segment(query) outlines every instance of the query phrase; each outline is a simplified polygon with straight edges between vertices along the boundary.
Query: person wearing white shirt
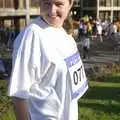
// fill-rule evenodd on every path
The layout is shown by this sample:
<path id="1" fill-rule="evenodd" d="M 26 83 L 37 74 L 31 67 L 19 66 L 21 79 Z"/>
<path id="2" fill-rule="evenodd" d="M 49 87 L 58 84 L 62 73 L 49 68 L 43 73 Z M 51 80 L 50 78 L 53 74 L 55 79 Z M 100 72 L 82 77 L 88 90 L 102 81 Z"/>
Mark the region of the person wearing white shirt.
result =
<path id="1" fill-rule="evenodd" d="M 86 35 L 85 33 L 85 37 L 83 41 L 83 59 L 89 58 L 89 54 L 90 44 L 90 39 L 87 33 Z"/>
<path id="2" fill-rule="evenodd" d="M 8 91 L 8 95 L 12 97 L 12 99 L 14 106 L 17 120 L 74 120 L 78 119 L 78 112 L 76 113 L 77 109 L 72 104 L 74 100 L 77 105 L 78 100 L 86 91 L 88 89 L 87 78 L 85 74 L 84 67 L 82 62 L 75 42 L 72 36 L 69 36 L 63 28 L 63 24 L 73 3 L 73 0 L 39 0 L 40 6 L 41 16 L 37 18 L 31 23 L 22 31 L 20 33 L 16 39 L 14 43 L 12 59 L 13 59 L 12 64 L 12 73 L 11 77 Z"/>
<path id="3" fill-rule="evenodd" d="M 103 29 L 101 24 L 98 24 L 97 27 L 97 32 L 98 38 L 99 38 L 101 42 L 103 42 L 102 33 L 102 31 Z"/>

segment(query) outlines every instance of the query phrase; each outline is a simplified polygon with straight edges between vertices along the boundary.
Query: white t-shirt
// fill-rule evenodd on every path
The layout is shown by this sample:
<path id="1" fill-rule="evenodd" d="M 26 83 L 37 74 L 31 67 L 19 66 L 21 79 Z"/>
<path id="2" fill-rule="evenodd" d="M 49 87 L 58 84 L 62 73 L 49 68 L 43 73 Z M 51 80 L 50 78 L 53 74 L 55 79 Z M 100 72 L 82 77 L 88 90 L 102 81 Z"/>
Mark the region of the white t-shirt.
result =
<path id="1" fill-rule="evenodd" d="M 84 72 L 84 68 L 77 49 L 76 44 L 72 37 L 71 37 L 65 32 L 63 28 L 57 28 L 51 27 L 47 24 L 40 18 L 37 18 L 34 22 L 29 25 L 25 30 L 21 32 L 15 41 L 14 45 L 13 58 L 13 67 L 11 79 L 9 87 L 8 96 L 14 96 L 25 99 L 28 101 L 29 112 L 32 120 L 73 120 L 77 119 L 76 112 L 78 108 L 71 107 L 77 104 L 78 99 L 84 94 L 88 87 L 87 83 L 87 79 Z M 72 108 L 77 109 L 72 111 Z"/>
<path id="2" fill-rule="evenodd" d="M 90 46 L 90 39 L 88 37 L 84 39 L 83 42 L 83 46 L 88 48 L 89 50 Z"/>
<path id="3" fill-rule="evenodd" d="M 101 35 L 102 33 L 102 26 L 100 24 L 98 25 L 97 26 L 98 35 Z"/>

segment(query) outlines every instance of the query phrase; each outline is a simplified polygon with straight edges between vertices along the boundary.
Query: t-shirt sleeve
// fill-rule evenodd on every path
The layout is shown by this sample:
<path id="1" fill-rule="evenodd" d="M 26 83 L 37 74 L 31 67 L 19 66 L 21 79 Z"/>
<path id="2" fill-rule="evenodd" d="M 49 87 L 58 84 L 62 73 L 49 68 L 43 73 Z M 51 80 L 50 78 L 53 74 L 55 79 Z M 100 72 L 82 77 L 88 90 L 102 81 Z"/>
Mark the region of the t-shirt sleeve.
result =
<path id="1" fill-rule="evenodd" d="M 10 81 L 8 90 L 8 94 L 9 96 L 13 96 L 21 98 L 26 99 L 29 97 L 29 92 L 31 87 L 34 83 L 37 78 L 36 77 L 36 72 L 40 73 L 41 72 L 37 70 L 36 63 L 39 67 L 40 66 L 40 62 L 38 60 L 40 56 L 40 50 L 36 50 L 36 47 L 39 48 L 39 44 L 35 32 L 29 29 L 28 29 L 21 33 L 20 33 L 16 40 L 15 40 L 13 53 L 12 58 L 12 73 Z M 41 77 L 39 76 L 37 75 L 37 77 Z M 39 57 L 38 55 L 39 53 Z"/>

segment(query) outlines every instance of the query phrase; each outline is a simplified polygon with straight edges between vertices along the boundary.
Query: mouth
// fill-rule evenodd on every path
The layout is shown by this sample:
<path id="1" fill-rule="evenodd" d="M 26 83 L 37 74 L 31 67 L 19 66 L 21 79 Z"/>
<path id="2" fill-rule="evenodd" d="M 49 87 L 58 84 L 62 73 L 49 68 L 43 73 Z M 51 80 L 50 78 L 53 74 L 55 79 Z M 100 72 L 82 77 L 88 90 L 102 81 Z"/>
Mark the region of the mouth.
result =
<path id="1" fill-rule="evenodd" d="M 56 15 L 49 15 L 48 17 L 52 19 L 56 19 Z"/>
<path id="2" fill-rule="evenodd" d="M 61 27 L 61 23 L 59 19 L 59 15 L 54 15 L 48 14 L 44 16 L 46 21 L 49 25 L 51 25 L 55 27 Z M 59 24 L 60 24 L 60 25 L 59 26 Z"/>
<path id="3" fill-rule="evenodd" d="M 56 14 L 48 14 L 48 17 L 55 19 L 57 16 Z"/>

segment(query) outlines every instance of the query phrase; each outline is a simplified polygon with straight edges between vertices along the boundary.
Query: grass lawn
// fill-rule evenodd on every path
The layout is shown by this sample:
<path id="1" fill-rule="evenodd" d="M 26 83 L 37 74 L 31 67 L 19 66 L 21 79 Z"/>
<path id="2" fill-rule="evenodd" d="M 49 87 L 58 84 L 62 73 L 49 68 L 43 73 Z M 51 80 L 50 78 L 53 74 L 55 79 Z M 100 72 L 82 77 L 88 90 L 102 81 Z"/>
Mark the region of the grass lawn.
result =
<path id="1" fill-rule="evenodd" d="M 89 83 L 89 89 L 85 95 L 79 100 L 79 120 L 120 120 L 120 76 L 119 74 L 114 76 L 109 76 L 105 78 L 105 79 L 101 81 L 97 80 L 91 80 Z"/>
<path id="2" fill-rule="evenodd" d="M 85 95 L 79 100 L 79 120 L 120 120 L 120 76 L 119 74 L 114 76 L 109 76 L 105 78 L 104 79 L 99 81 L 100 80 L 90 80 L 89 83 L 89 89 Z M 0 120 L 15 120 L 15 117 L 11 108 L 10 107 L 6 106 L 7 108 L 5 112 L 0 111 Z M 5 100 L 1 100 L 3 103 L 4 104 L 0 103 L 0 105 L 6 104 L 3 102 L 9 98 L 5 97 L 5 92 L 2 97 L 3 98 L 6 99 Z M 2 88 L 6 89 L 1 85 L 2 84 L 4 84 L 0 81 L 0 92 L 2 90 L 3 92 Z M 9 106 L 10 106 L 11 102 L 9 102 Z"/>

